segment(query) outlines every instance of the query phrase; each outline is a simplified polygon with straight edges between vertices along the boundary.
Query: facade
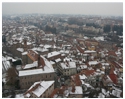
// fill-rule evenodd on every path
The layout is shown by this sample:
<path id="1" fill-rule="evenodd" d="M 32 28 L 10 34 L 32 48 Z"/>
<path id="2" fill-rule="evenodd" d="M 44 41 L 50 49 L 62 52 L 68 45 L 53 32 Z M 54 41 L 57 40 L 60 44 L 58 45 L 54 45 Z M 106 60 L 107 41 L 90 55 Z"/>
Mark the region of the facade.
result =
<path id="1" fill-rule="evenodd" d="M 29 70 L 19 71 L 19 75 L 20 85 L 21 89 L 26 89 L 30 87 L 33 83 L 40 80 L 44 80 L 48 81 L 49 80 L 53 80 L 54 78 L 54 72 L 48 72 L 44 71 L 41 69 L 32 69 L 34 70 Z M 25 75 L 20 75 L 23 74 Z"/>

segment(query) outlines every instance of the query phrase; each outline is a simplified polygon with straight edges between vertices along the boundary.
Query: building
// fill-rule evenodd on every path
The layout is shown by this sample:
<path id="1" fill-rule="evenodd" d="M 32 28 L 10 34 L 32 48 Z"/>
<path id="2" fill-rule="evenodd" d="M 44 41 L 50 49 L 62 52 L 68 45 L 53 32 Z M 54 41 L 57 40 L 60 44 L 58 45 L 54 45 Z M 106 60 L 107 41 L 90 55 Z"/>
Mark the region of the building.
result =
<path id="1" fill-rule="evenodd" d="M 33 59 L 31 60 L 34 60 L 35 61 L 31 64 L 25 65 L 23 68 L 27 70 L 19 71 L 20 88 L 21 87 L 23 89 L 28 88 L 35 82 L 41 80 L 48 80 L 46 81 L 51 80 L 55 79 L 54 78 L 54 70 L 51 64 L 47 59 L 42 56 L 38 55 L 38 56 L 33 58 L 34 57 L 29 57 Z M 35 57 L 35 54 L 31 54 L 34 55 Z"/>
<path id="2" fill-rule="evenodd" d="M 58 68 L 59 72 L 65 76 L 70 76 L 77 73 L 76 64 L 77 63 L 73 62 L 69 61 L 70 62 L 67 61 L 65 62 L 63 62 L 59 64 L 57 68 Z"/>
<path id="3" fill-rule="evenodd" d="M 25 98 L 48 98 L 51 93 L 54 89 L 54 81 L 38 81 L 40 82 L 35 82 L 26 92 L 24 95 Z"/>

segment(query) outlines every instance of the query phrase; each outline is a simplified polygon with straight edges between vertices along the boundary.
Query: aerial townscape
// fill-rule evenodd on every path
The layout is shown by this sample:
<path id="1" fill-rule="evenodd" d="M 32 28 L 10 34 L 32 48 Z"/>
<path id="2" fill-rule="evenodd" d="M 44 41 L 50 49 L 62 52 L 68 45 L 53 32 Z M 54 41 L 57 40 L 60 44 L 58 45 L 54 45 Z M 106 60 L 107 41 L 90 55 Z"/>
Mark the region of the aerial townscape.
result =
<path id="1" fill-rule="evenodd" d="M 109 16 L 70 14 L 41 14 L 33 13 L 31 14 L 20 14 L 6 15 L 2 15 L 2 97 L 5 98 L 67 98 L 123 98 L 123 16 Z"/>

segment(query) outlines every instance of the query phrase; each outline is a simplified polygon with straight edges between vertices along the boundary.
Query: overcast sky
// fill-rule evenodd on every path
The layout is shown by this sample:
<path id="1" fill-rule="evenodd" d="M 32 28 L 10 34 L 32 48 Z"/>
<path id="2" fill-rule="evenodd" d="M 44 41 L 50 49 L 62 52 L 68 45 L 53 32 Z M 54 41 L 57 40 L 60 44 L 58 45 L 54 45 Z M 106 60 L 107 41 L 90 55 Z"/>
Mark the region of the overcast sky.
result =
<path id="1" fill-rule="evenodd" d="M 40 2 L 42 3 L 2 3 L 2 14 L 18 14 L 31 13 L 35 13 L 52 14 L 77 14 L 94 15 L 108 15 L 123 16 L 123 5 L 122 1 L 121 3 L 114 2 L 116 3 L 101 3 L 103 2 L 99 3 L 82 3 L 84 2 L 80 3 L 46 3 Z"/>

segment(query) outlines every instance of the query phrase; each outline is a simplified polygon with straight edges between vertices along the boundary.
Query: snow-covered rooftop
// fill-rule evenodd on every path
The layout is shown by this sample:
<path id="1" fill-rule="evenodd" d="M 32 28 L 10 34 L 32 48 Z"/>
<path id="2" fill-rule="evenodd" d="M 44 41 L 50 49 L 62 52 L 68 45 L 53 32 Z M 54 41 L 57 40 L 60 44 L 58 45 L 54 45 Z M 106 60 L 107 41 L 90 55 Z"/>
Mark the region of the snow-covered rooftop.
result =
<path id="1" fill-rule="evenodd" d="M 25 50 L 22 48 L 17 48 L 18 51 L 23 52 Z"/>
<path id="2" fill-rule="evenodd" d="M 68 62 L 68 64 L 66 63 L 60 63 L 60 64 L 63 69 L 76 68 L 76 63 L 74 62 Z"/>
<path id="3" fill-rule="evenodd" d="M 36 67 L 38 66 L 38 62 L 36 61 L 33 62 L 33 63 L 25 65 L 26 66 L 22 69 L 27 69 L 31 68 Z"/>
<path id="4" fill-rule="evenodd" d="M 87 50 L 83 53 L 95 53 L 97 51 L 91 50 Z"/>
<path id="5" fill-rule="evenodd" d="M 12 62 L 17 61 L 15 59 L 9 56 L 4 56 L 6 57 L 2 56 L 2 61 L 6 61 L 12 59 Z"/>
<path id="6" fill-rule="evenodd" d="M 95 40 L 100 41 L 104 41 L 104 37 L 94 37 Z"/>
<path id="7" fill-rule="evenodd" d="M 22 55 L 27 55 L 28 52 L 26 51 L 27 52 L 23 52 Z"/>
<path id="8" fill-rule="evenodd" d="M 79 78 L 82 80 L 88 78 L 84 75 L 79 75 Z"/>
<path id="9" fill-rule="evenodd" d="M 44 45 L 44 47 L 45 49 L 50 48 L 53 46 L 51 45 Z"/>
<path id="10" fill-rule="evenodd" d="M 109 66 L 109 63 L 100 63 L 105 66 Z"/>
<path id="11" fill-rule="evenodd" d="M 49 73 L 54 72 L 54 70 L 50 62 L 42 56 L 39 56 L 43 58 L 45 63 L 44 70 L 42 68 L 38 69 L 30 70 L 19 71 L 19 76 L 23 76 L 32 75 L 45 73 Z M 37 64 L 35 63 L 34 63 L 35 65 Z"/>
<path id="12" fill-rule="evenodd" d="M 89 61 L 89 65 L 96 65 L 100 62 L 95 61 Z"/>
<path id="13" fill-rule="evenodd" d="M 50 62 L 52 65 L 56 63 L 52 61 L 51 61 Z"/>
<path id="14" fill-rule="evenodd" d="M 49 50 L 45 48 L 37 47 L 39 48 L 34 48 L 31 50 L 37 51 L 44 52 Z"/>
<path id="15" fill-rule="evenodd" d="M 115 90 L 112 91 L 112 95 L 117 96 L 115 97 L 121 98 L 121 96 L 120 95 L 122 91 L 120 90 L 115 89 Z"/>
<path id="16" fill-rule="evenodd" d="M 48 53 L 47 58 L 49 58 L 60 54 L 60 52 L 54 51 L 55 52 Z"/>
<path id="17" fill-rule="evenodd" d="M 33 91 L 31 92 L 34 94 L 38 97 L 40 97 L 52 84 L 56 81 L 42 81 L 38 82 L 37 83 L 35 82 L 29 89 L 29 90 L 35 86 L 36 84 L 40 84 L 37 89 L 36 89 Z"/>
<path id="18" fill-rule="evenodd" d="M 82 87 L 80 86 L 75 86 L 75 92 L 70 91 L 70 94 L 83 94 Z"/>
<path id="19" fill-rule="evenodd" d="M 59 58 L 54 61 L 59 62 L 62 60 Z"/>

